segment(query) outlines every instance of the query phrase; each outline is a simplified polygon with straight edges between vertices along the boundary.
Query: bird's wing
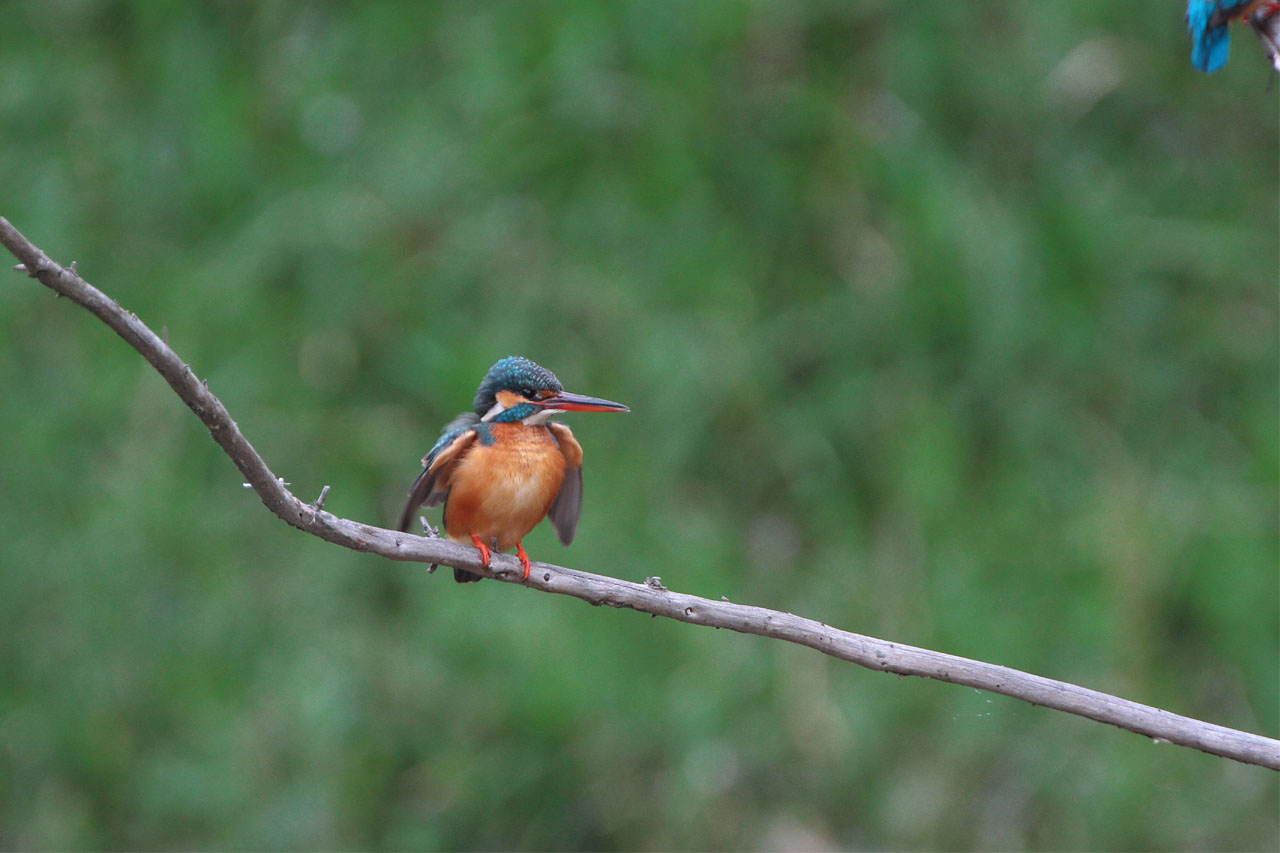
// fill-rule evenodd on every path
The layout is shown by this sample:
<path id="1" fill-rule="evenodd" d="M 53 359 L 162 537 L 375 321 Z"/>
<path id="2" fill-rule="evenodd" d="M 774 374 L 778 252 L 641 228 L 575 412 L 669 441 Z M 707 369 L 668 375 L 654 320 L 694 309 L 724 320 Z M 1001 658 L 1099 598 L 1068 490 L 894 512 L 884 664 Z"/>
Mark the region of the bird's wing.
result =
<path id="1" fill-rule="evenodd" d="M 582 448 L 566 425 L 556 422 L 548 422 L 547 426 L 551 431 L 566 461 L 565 476 L 560 490 L 548 513 L 560 540 L 567 546 L 573 541 L 580 515 L 583 495 Z"/>
<path id="2" fill-rule="evenodd" d="M 408 530 L 417 509 L 421 506 L 435 506 L 444 501 L 448 494 L 452 471 L 456 464 L 473 446 L 477 437 L 475 425 L 479 418 L 461 416 L 450 424 L 436 444 L 423 460 L 424 469 L 412 485 L 407 503 L 400 517 L 398 529 L 402 531 Z"/>
<path id="3" fill-rule="evenodd" d="M 1245 2 L 1216 2 L 1212 0 L 1189 0 L 1186 14 L 1188 29 L 1192 36 L 1192 65 L 1198 70 L 1211 73 L 1220 69 L 1227 61 L 1229 54 L 1229 19 Z"/>

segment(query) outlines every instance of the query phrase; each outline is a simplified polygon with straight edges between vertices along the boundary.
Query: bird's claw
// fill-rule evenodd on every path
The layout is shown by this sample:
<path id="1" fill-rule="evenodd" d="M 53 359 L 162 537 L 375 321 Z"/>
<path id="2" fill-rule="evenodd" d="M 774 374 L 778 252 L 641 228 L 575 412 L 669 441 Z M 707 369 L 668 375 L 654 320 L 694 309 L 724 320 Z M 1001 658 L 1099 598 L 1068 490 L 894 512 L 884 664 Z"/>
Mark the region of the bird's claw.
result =
<path id="1" fill-rule="evenodd" d="M 488 546 L 476 535 L 472 533 L 471 538 L 481 554 L 481 563 L 485 569 L 489 569 L 491 561 L 491 552 Z"/>
<path id="2" fill-rule="evenodd" d="M 531 562 L 523 546 L 522 542 L 517 542 L 517 555 L 523 567 L 522 581 L 528 581 L 531 574 Z"/>

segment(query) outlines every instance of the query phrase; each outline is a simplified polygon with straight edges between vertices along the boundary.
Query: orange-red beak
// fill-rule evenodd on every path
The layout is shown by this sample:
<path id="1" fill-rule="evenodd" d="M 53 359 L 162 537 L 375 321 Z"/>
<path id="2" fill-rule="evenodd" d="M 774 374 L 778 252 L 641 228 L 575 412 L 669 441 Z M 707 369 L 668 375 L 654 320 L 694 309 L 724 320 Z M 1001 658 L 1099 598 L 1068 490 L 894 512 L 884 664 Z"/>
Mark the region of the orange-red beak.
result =
<path id="1" fill-rule="evenodd" d="M 543 408 L 565 411 L 609 412 L 628 412 L 629 408 L 625 405 L 602 399 L 563 391 L 551 396 L 537 401 L 538 405 Z"/>

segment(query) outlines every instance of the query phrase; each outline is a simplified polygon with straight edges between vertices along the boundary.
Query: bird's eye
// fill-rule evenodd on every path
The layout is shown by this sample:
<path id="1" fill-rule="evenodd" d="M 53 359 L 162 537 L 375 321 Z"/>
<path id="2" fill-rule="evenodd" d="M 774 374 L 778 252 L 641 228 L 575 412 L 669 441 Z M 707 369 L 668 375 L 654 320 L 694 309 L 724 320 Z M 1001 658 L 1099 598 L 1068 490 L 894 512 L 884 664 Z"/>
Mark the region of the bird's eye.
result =
<path id="1" fill-rule="evenodd" d="M 531 400 L 537 399 L 537 395 L 534 389 L 526 386 L 520 390 L 520 394 L 525 398 Z"/>

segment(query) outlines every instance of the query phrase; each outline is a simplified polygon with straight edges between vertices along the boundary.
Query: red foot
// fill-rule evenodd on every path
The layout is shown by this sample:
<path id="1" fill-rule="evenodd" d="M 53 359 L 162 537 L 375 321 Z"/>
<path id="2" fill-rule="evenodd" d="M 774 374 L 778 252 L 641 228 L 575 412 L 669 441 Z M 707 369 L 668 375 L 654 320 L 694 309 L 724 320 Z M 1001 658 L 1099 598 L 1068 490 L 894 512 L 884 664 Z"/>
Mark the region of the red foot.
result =
<path id="1" fill-rule="evenodd" d="M 522 580 L 527 582 L 531 573 L 531 562 L 523 546 L 522 541 L 518 541 L 517 546 L 517 555 L 523 566 L 524 570 Z"/>
<path id="2" fill-rule="evenodd" d="M 481 563 L 487 570 L 490 566 L 491 558 L 491 552 L 488 546 L 484 544 L 480 538 L 476 534 L 471 534 L 471 539 L 481 553 Z"/>

